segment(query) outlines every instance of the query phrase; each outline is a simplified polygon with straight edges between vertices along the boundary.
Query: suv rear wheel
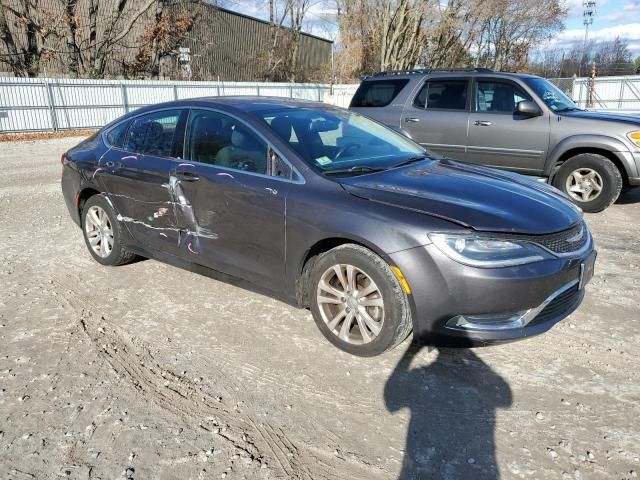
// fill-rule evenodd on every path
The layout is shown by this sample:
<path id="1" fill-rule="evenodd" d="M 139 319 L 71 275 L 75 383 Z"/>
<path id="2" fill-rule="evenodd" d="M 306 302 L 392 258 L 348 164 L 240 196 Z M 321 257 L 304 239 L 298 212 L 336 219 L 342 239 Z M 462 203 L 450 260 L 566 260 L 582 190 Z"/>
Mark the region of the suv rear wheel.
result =
<path id="1" fill-rule="evenodd" d="M 337 347 L 352 354 L 362 356 L 372 356 L 377 355 L 396 346 L 408 336 L 412 329 L 411 312 L 405 292 L 388 264 L 376 254 L 360 245 L 347 244 L 335 248 L 323 254 L 314 261 L 310 277 L 310 289 L 308 296 L 314 320 L 325 337 Z"/>
<path id="2" fill-rule="evenodd" d="M 553 180 L 553 185 L 567 194 L 575 204 L 579 206 L 586 212 L 594 213 L 602 211 L 616 201 L 622 189 L 623 183 L 621 173 L 612 161 L 602 155 L 590 153 L 584 153 L 572 157 L 563 164 Z"/>

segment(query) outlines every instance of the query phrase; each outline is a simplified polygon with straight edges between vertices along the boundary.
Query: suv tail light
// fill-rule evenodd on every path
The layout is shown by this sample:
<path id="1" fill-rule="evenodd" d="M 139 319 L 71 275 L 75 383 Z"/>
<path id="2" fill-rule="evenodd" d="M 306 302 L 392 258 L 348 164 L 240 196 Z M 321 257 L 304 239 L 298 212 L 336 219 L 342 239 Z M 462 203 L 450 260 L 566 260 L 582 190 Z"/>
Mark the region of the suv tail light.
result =
<path id="1" fill-rule="evenodd" d="M 61 156 L 61 157 L 60 161 L 63 166 L 65 162 L 65 161 L 67 158 L 66 152 L 65 154 L 64 152 Z"/>

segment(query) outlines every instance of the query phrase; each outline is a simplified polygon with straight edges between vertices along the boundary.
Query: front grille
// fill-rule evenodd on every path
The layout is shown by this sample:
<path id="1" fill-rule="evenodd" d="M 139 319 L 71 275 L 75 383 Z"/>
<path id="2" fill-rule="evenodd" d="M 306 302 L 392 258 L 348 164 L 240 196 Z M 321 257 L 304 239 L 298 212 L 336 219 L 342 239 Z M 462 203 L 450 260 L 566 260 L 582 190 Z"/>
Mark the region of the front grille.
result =
<path id="1" fill-rule="evenodd" d="M 585 224 L 582 222 L 569 229 L 564 231 L 545 235 L 509 235 L 510 239 L 524 240 L 538 244 L 551 251 L 558 254 L 565 254 L 574 252 L 583 248 L 589 240 L 589 233 Z"/>
<path id="2" fill-rule="evenodd" d="M 573 287 L 568 289 L 560 294 L 549 303 L 529 324 L 532 325 L 556 318 L 574 307 L 580 296 L 580 291 L 577 284 Z"/>

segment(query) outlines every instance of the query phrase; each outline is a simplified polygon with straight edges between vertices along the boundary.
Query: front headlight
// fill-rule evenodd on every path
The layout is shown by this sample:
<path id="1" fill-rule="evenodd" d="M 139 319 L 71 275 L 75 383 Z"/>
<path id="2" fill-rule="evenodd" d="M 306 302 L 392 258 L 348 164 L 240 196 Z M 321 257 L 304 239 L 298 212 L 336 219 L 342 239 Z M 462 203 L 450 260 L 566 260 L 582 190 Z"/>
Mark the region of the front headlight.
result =
<path id="1" fill-rule="evenodd" d="M 493 238 L 470 234 L 451 234 L 436 233 L 428 235 L 436 247 L 449 257 L 458 262 L 469 266 L 488 268 L 503 267 L 526 264 L 544 260 L 556 258 L 551 253 L 532 243 L 524 241 L 508 240 Z"/>
<path id="2" fill-rule="evenodd" d="M 632 131 L 628 133 L 627 134 L 627 138 L 634 144 L 638 147 L 640 147 L 640 130 L 636 131 Z"/>

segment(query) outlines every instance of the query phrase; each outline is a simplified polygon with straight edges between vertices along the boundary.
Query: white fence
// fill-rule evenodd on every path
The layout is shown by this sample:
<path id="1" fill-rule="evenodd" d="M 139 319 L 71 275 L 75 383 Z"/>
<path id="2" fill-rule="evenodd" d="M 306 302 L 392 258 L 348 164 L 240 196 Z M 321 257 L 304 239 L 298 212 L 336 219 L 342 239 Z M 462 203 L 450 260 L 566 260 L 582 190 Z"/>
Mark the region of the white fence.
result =
<path id="1" fill-rule="evenodd" d="M 347 108 L 358 85 L 299 84 L 277 83 L 203 82 L 88 80 L 0 77 L 0 132 L 42 131 L 97 128 L 126 113 L 140 107 L 164 101 L 209 96 L 250 95 L 287 97 L 321 101 Z M 595 83 L 593 110 L 609 110 L 633 114 L 640 113 L 640 76 L 597 77 Z M 583 109 L 588 104 L 589 78 L 554 79 Z"/>
<path id="2" fill-rule="evenodd" d="M 623 113 L 636 113 L 640 112 L 640 75 L 635 76 L 596 77 L 594 84 L 593 106 L 592 109 L 597 110 L 606 110 L 615 111 Z M 590 79 L 586 78 L 576 78 L 573 84 L 573 98 L 580 107 L 587 108 L 590 86 Z"/>
<path id="3" fill-rule="evenodd" d="M 200 82 L 146 81 L 90 80 L 0 77 L 0 132 L 44 131 L 97 128 L 128 112 L 144 106 L 165 101 L 210 96 L 248 95 L 285 97 L 321 101 L 347 107 L 357 85 L 298 84 L 276 83 Z"/>

